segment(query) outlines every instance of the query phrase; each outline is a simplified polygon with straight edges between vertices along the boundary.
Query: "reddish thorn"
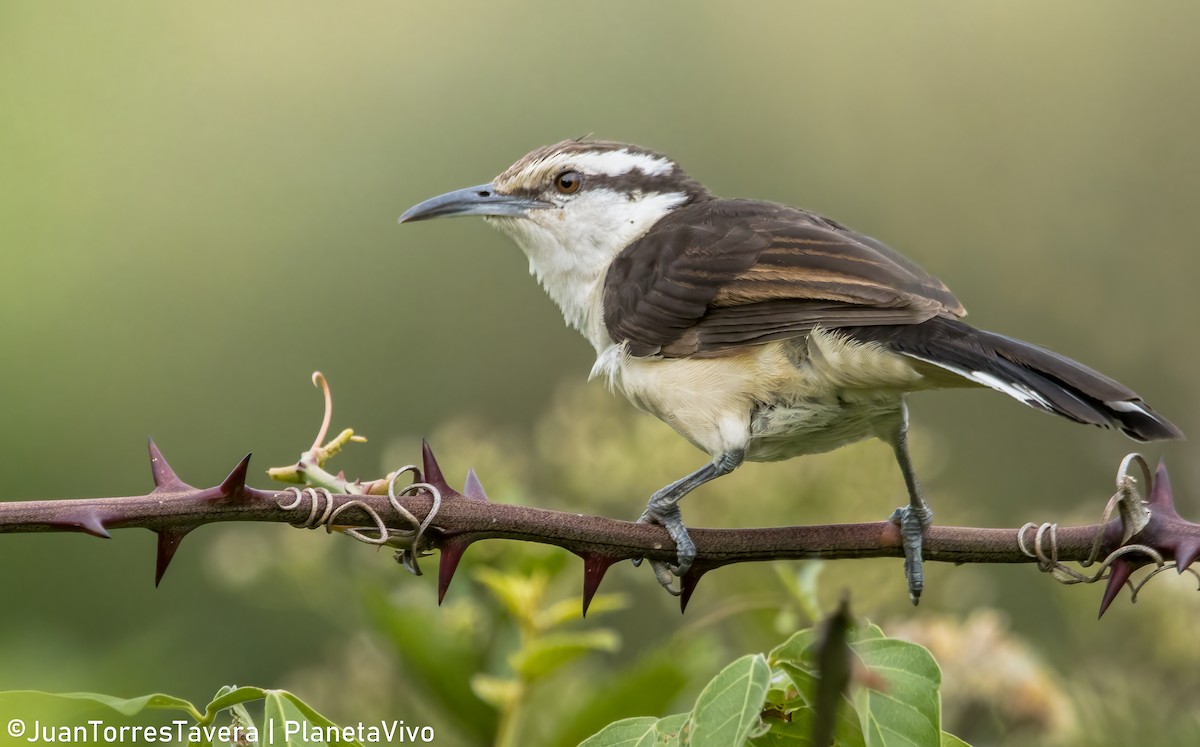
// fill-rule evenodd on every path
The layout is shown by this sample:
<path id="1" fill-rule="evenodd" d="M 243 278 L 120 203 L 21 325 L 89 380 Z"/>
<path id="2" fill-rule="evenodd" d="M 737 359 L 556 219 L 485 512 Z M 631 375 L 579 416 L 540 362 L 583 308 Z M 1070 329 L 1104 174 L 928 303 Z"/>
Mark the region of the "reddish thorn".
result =
<path id="1" fill-rule="evenodd" d="M 424 481 L 434 486 L 445 495 L 449 495 L 453 492 L 446 481 L 441 469 L 434 456 L 428 441 L 423 439 L 422 444 L 422 463 L 423 467 Z"/>
<path id="2" fill-rule="evenodd" d="M 1169 509 L 1171 513 L 1177 515 L 1175 511 L 1172 489 L 1164 460 L 1159 460 L 1154 479 L 1147 502 L 1152 506 Z"/>
<path id="3" fill-rule="evenodd" d="M 158 587 L 182 540 L 191 529 L 190 528 L 179 530 L 157 530 L 158 537 L 156 562 L 155 587 Z"/>
<path id="4" fill-rule="evenodd" d="M 222 499 L 230 500 L 239 498 L 245 486 L 250 459 L 252 455 L 248 453 L 235 467 L 217 488 Z"/>
<path id="5" fill-rule="evenodd" d="M 1174 551 L 1174 555 L 1177 571 L 1181 574 L 1188 569 L 1200 554 L 1200 541 L 1191 539 L 1181 541 Z"/>
<path id="6" fill-rule="evenodd" d="M 88 511 L 74 516 L 68 515 L 63 518 L 50 522 L 54 525 L 77 530 L 99 538 L 108 539 L 112 537 L 105 527 L 99 515 L 92 511 Z"/>
<path id="7" fill-rule="evenodd" d="M 702 565 L 700 563 L 694 562 L 690 569 L 680 579 L 680 604 L 681 614 L 685 613 L 690 600 L 702 576 L 714 567 Z"/>
<path id="8" fill-rule="evenodd" d="M 469 468 L 464 486 L 463 495 L 469 498 L 486 502 L 489 500 L 487 495 L 473 468 Z"/>
<path id="9" fill-rule="evenodd" d="M 584 573 L 582 607 L 582 616 L 586 617 L 588 609 L 608 568 L 623 558 L 597 553 L 576 553 L 584 560 Z"/>
<path id="10" fill-rule="evenodd" d="M 1129 579 L 1133 572 L 1144 563 L 1136 563 L 1125 558 L 1119 558 L 1110 565 L 1110 573 L 1101 602 L 1098 619 L 1104 614 Z"/>
<path id="11" fill-rule="evenodd" d="M 466 550 L 470 544 L 469 540 L 454 539 L 443 542 L 439 548 L 438 604 L 441 605 L 453 577 Z"/>
<path id="12" fill-rule="evenodd" d="M 151 462 L 152 476 L 156 487 L 155 492 L 161 491 L 166 492 L 190 487 L 179 478 L 167 461 L 151 437 L 148 441 L 148 448 Z"/>
<path id="13" fill-rule="evenodd" d="M 85 516 L 80 525 L 84 531 L 94 536 L 107 539 L 111 537 L 104 525 L 102 519 L 97 515 L 92 513 Z"/>

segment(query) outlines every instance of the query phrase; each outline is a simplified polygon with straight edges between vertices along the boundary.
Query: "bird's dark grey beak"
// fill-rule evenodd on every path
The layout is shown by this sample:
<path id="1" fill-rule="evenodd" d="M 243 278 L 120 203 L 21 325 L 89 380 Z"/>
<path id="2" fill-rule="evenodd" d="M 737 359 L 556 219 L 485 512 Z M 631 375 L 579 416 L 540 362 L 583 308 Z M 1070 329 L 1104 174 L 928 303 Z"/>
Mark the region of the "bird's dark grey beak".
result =
<path id="1" fill-rule="evenodd" d="M 410 208 L 401 215 L 397 222 L 402 223 L 438 218 L 471 215 L 515 217 L 523 217 L 532 209 L 550 207 L 549 203 L 529 197 L 498 193 L 492 183 L 490 183 L 442 194 L 424 201 Z"/>

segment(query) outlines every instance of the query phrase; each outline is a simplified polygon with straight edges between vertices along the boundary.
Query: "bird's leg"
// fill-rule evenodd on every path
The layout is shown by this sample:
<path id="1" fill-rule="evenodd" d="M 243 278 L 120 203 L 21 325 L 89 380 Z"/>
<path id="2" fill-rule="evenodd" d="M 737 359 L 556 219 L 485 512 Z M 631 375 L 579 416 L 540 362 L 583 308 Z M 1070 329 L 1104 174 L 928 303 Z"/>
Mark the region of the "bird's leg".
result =
<path id="1" fill-rule="evenodd" d="M 922 549 L 924 533 L 932 523 L 933 512 L 923 497 L 915 475 L 907 443 L 907 428 L 908 416 L 906 404 L 902 402 L 893 427 L 880 435 L 891 445 L 904 478 L 910 501 L 909 505 L 898 507 L 889 519 L 899 527 L 905 556 L 904 568 L 910 599 L 914 605 L 918 604 L 924 586 Z"/>
<path id="2" fill-rule="evenodd" d="M 637 522 L 659 524 L 667 530 L 677 549 L 677 563 L 673 565 L 660 561 L 650 561 L 656 576 L 661 585 L 674 595 L 680 592 L 672 586 L 673 577 L 685 575 L 696 556 L 696 549 L 682 520 L 678 503 L 686 495 L 704 483 L 731 472 L 743 462 L 745 454 L 744 449 L 719 454 L 713 461 L 692 473 L 654 493 L 650 498 L 645 510 Z M 640 558 L 634 561 L 640 563 Z"/>

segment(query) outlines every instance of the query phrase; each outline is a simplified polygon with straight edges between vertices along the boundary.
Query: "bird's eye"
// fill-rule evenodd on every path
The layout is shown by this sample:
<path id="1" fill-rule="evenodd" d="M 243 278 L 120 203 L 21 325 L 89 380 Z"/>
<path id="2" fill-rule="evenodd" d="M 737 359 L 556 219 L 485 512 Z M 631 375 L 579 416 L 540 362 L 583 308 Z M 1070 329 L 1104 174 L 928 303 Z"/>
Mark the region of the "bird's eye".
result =
<path id="1" fill-rule="evenodd" d="M 574 171 L 569 171 L 559 174 L 555 179 L 555 186 L 558 192 L 562 194 L 573 194 L 579 190 L 582 182 L 582 175 Z"/>

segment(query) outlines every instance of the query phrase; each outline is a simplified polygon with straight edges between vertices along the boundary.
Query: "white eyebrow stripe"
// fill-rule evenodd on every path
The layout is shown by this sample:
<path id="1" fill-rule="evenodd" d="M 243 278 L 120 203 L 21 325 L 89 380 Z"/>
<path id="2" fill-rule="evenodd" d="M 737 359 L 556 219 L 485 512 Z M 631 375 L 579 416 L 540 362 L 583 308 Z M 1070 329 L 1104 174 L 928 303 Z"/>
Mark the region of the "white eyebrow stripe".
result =
<path id="1" fill-rule="evenodd" d="M 665 158 L 623 150 L 591 152 L 557 153 L 545 158 L 540 167 L 551 171 L 557 168 L 574 168 L 586 173 L 615 177 L 624 175 L 636 170 L 648 175 L 665 175 L 671 173 L 675 167 L 674 163 Z"/>

